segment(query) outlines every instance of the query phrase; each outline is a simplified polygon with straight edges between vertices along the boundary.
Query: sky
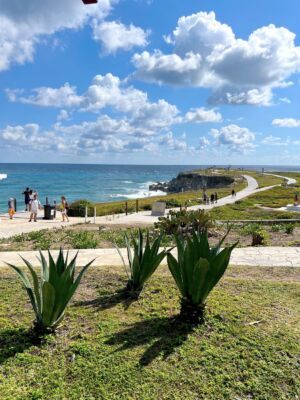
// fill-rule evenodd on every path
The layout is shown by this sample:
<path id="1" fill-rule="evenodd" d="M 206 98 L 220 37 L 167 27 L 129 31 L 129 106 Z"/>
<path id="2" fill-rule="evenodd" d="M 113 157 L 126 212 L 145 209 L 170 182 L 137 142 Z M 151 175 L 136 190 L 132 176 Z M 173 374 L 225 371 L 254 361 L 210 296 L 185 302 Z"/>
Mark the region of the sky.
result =
<path id="1" fill-rule="evenodd" d="M 207 164 L 300 165 L 300 0 L 99 0 L 97 5 L 83 5 L 82 0 L 0 0 L 0 162 L 151 164 Z"/>

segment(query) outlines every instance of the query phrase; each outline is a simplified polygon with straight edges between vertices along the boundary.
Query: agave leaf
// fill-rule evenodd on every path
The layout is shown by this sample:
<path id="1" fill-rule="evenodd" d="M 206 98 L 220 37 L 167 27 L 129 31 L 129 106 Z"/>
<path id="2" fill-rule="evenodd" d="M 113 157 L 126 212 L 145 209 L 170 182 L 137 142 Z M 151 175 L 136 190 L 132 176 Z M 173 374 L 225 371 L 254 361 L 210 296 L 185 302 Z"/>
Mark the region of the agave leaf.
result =
<path id="1" fill-rule="evenodd" d="M 200 258 L 196 264 L 194 269 L 193 276 L 193 280 L 191 288 L 191 298 L 192 302 L 196 305 L 203 303 L 203 297 L 202 299 L 203 291 L 203 286 L 205 286 L 207 273 L 209 269 L 210 265 L 207 259 Z"/>
<path id="2" fill-rule="evenodd" d="M 29 262 L 21 256 L 22 259 L 28 268 L 31 274 L 33 282 L 34 288 L 34 293 L 36 301 L 37 308 L 39 313 L 41 313 L 41 303 L 40 286 L 37 274 L 34 270 L 34 269 L 31 263 Z"/>
<path id="3" fill-rule="evenodd" d="M 168 253 L 167 256 L 167 260 L 169 269 L 173 277 L 182 296 L 185 297 L 186 295 L 185 287 L 184 287 L 182 278 L 181 271 L 179 264 L 175 257 L 170 253 Z"/>
<path id="4" fill-rule="evenodd" d="M 49 268 L 46 260 L 42 252 L 40 250 L 39 255 L 40 253 L 40 259 L 42 271 L 42 280 L 45 281 L 49 281 L 49 275 L 50 273 Z M 50 253 L 48 250 L 49 258 L 50 260 Z M 53 264 L 54 266 L 54 262 L 52 258 Z M 51 264 L 50 266 L 51 268 Z M 51 269 L 50 267 L 50 271 Z"/>
<path id="5" fill-rule="evenodd" d="M 211 263 L 211 267 L 208 274 L 207 279 L 207 283 L 206 290 L 204 294 L 204 298 L 206 298 L 210 292 L 219 281 L 224 274 L 229 264 L 231 254 L 234 248 L 236 247 L 237 243 L 232 246 L 224 249 L 219 253 Z"/>
<path id="6" fill-rule="evenodd" d="M 92 265 L 95 260 L 94 258 L 93 260 L 88 263 L 88 264 L 84 266 L 78 275 L 75 281 L 71 287 L 69 292 L 68 295 L 67 301 L 64 306 L 64 308 L 65 308 L 71 299 L 78 287 L 80 283 L 83 276 L 88 268 Z"/>
<path id="7" fill-rule="evenodd" d="M 44 327 L 51 327 L 52 325 L 52 319 L 53 311 L 55 300 L 55 290 L 53 286 L 48 282 L 44 282 L 42 286 L 42 315 L 43 323 Z"/>
<path id="8" fill-rule="evenodd" d="M 125 262 L 125 260 L 123 256 L 119 247 L 115 245 L 114 246 L 116 249 L 123 263 L 124 268 L 128 279 L 130 279 L 129 272 L 128 274 L 127 266 Z M 127 247 L 127 249 L 128 255 L 130 251 L 130 248 L 129 251 Z M 130 265 L 130 260 L 129 263 Z M 129 255 L 128 256 L 129 259 Z"/>
<path id="9" fill-rule="evenodd" d="M 36 300 L 33 289 L 31 285 L 31 283 L 26 274 L 18 267 L 8 263 L 5 263 L 14 270 L 17 274 L 21 280 L 26 290 L 33 308 L 35 314 L 38 319 L 39 317 L 39 311 L 38 309 Z"/>

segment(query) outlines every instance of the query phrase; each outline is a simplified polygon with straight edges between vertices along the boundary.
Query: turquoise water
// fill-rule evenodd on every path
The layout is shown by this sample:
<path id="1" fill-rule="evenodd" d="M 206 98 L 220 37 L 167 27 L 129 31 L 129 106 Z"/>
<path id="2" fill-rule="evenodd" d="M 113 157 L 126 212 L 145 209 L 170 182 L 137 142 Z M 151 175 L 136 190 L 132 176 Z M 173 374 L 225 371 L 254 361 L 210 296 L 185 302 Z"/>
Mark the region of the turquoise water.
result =
<path id="1" fill-rule="evenodd" d="M 149 192 L 149 184 L 153 182 L 170 180 L 180 172 L 206 166 L 197 166 L 193 165 L 189 166 L 145 166 L 125 165 L 81 165 L 65 164 L 61 165 L 55 164 L 0 164 L 0 174 L 7 174 L 7 179 L 0 181 L 0 212 L 6 211 L 7 207 L 7 202 L 10 197 L 17 197 L 18 205 L 18 209 L 22 209 L 24 204 L 22 193 L 27 186 L 38 192 L 41 201 L 43 204 L 47 195 L 51 203 L 55 200 L 59 201 L 61 195 L 65 195 L 69 202 L 79 199 L 88 199 L 92 201 L 102 202 L 128 199 L 148 196 L 158 194 L 155 192 Z M 286 171 L 291 170 L 295 170 L 300 171 L 300 167 L 268 167 L 267 168 L 269 169 Z M 251 168 L 258 169 L 262 167 L 259 166 Z"/>

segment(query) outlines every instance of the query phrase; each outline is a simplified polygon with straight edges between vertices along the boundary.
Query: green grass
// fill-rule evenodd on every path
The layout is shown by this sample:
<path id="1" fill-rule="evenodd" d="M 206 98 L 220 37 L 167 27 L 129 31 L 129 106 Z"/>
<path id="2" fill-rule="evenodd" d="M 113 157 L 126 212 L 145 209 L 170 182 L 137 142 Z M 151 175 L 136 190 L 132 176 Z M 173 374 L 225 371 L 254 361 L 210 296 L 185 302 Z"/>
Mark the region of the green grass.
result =
<path id="1" fill-rule="evenodd" d="M 275 211 L 263 209 L 260 206 L 273 208 L 276 209 L 293 203 L 294 194 L 296 190 L 293 188 L 287 188 L 279 186 L 250 196 L 231 205 L 227 205 L 220 208 L 216 208 L 211 211 L 212 217 L 218 219 L 265 219 L 288 218 L 295 218 L 299 217 L 298 213 L 292 213 L 280 211 L 281 210 Z"/>
<path id="2" fill-rule="evenodd" d="M 26 296 L 15 276 L 5 269 L 1 270 L 0 291 L 1 295 L 0 312 L 0 386 L 1 400 L 64 399 L 70 400 L 105 399 L 110 400 L 203 399 L 207 400 L 240 399 L 270 400 L 296 399 L 300 397 L 299 347 L 300 339 L 299 324 L 300 304 L 299 299 L 300 271 L 296 269 L 230 267 L 225 277 L 208 298 L 207 324 L 194 329 L 175 321 L 175 317 L 179 310 L 178 293 L 169 274 L 163 268 L 152 278 L 138 302 L 129 305 L 118 291 L 125 286 L 126 278 L 118 269 L 90 269 L 56 336 L 50 336 L 42 343 L 31 342 L 28 335 L 28 328 L 33 318 Z"/>

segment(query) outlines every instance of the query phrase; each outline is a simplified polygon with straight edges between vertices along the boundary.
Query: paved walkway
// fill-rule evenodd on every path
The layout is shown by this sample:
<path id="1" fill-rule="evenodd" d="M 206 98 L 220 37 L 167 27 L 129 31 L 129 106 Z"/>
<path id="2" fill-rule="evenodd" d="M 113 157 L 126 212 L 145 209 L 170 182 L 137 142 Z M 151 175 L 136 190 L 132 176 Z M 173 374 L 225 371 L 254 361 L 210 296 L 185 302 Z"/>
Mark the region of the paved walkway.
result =
<path id="1" fill-rule="evenodd" d="M 70 218 L 70 223 L 62 223 L 59 211 L 57 214 L 57 219 L 54 221 L 44 221 L 40 216 L 37 223 L 32 222 L 28 223 L 29 214 L 25 212 L 16 213 L 14 221 L 10 221 L 7 214 L 1 215 L 0 226 L 0 238 L 8 238 L 18 234 L 47 229 L 59 228 L 63 226 L 72 225 L 85 222 L 85 218 Z M 158 221 L 158 217 L 151 216 L 151 211 L 142 211 L 142 212 L 126 215 L 122 214 L 98 217 L 95 220 L 96 224 L 110 225 L 145 226 L 150 226 Z M 258 189 L 258 183 L 254 178 L 248 175 L 244 175 L 244 177 L 247 181 L 248 186 L 244 189 L 236 193 L 236 196 L 231 196 L 224 197 L 218 200 L 218 203 L 207 205 L 199 205 L 188 207 L 188 210 L 198 210 L 200 209 L 209 210 L 213 208 L 235 203 L 237 201 L 256 193 L 270 189 L 279 185 L 275 185 Z M 276 175 L 292 183 L 296 180 L 287 177 Z M 94 223 L 94 218 L 89 218 L 90 223 Z M 178 208 L 174 208 L 171 210 L 178 210 Z"/>
<path id="2" fill-rule="evenodd" d="M 233 251 L 230 264 L 233 265 L 252 266 L 271 267 L 300 267 L 300 247 L 248 247 L 246 248 L 238 248 Z M 78 266 L 84 265 L 96 258 L 94 265 L 99 267 L 104 266 L 118 266 L 122 265 L 119 254 L 116 249 L 88 249 L 86 250 L 80 250 L 78 258 Z M 24 265 L 23 261 L 21 260 L 20 255 L 31 262 L 35 265 L 38 265 L 37 258 L 39 254 L 35 251 L 24 251 L 20 252 L 0 252 L 0 267 L 6 266 L 5 262 L 20 266 Z M 71 257 L 76 254 L 77 250 L 72 250 L 69 252 Z M 126 249 L 121 249 L 125 259 L 126 261 Z M 52 251 L 51 254 L 57 255 L 59 251 Z M 163 264 L 167 264 L 165 260 Z M 46 255 L 48 253 L 42 252 Z"/>

